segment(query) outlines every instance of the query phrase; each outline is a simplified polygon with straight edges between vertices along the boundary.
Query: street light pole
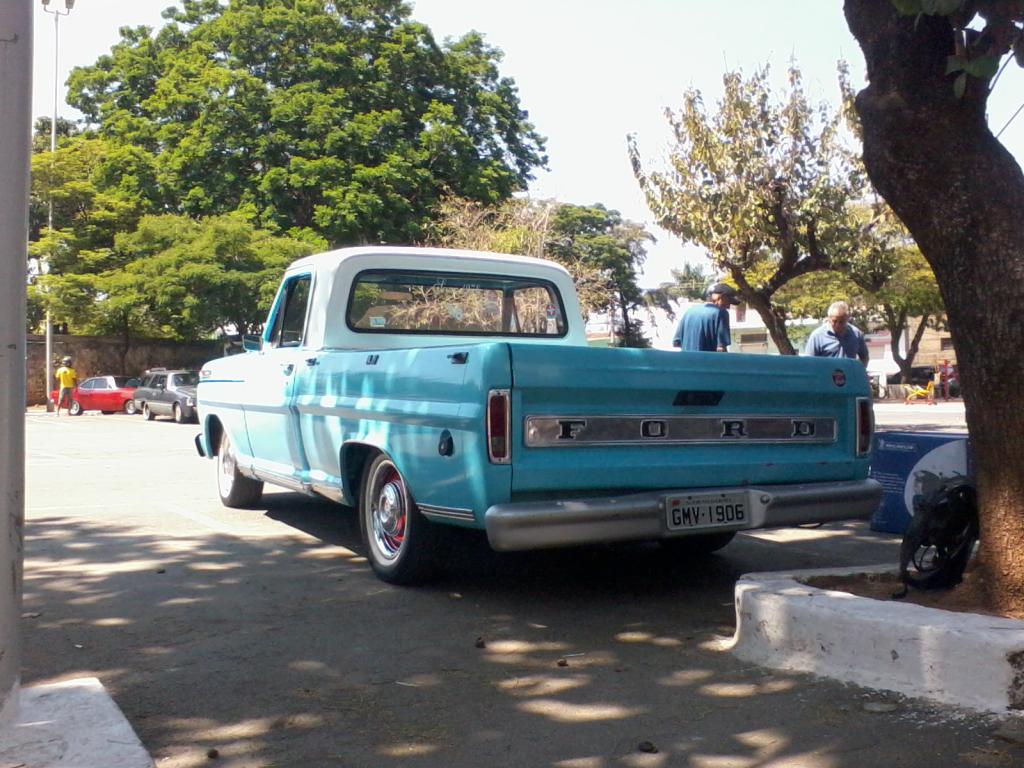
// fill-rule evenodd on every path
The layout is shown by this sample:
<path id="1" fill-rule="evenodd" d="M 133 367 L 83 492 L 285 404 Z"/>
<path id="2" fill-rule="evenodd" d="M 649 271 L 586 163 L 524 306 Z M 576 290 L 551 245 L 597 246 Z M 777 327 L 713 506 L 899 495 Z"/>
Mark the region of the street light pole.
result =
<path id="1" fill-rule="evenodd" d="M 49 6 L 51 0 L 42 0 L 43 11 L 54 16 L 54 100 L 53 117 L 51 123 L 51 139 L 50 143 L 51 161 L 55 161 L 59 96 L 59 20 L 61 16 L 69 15 L 74 6 L 75 0 L 64 0 L 66 10 L 62 11 L 56 7 L 51 10 Z M 45 320 L 45 385 L 44 390 L 47 412 L 53 412 L 54 406 L 49 395 L 53 382 L 53 336 L 51 312 L 47 305 Z M 53 241 L 53 215 L 54 211 L 52 187 L 51 186 L 48 210 L 48 229 L 51 239 L 51 248 Z M 48 263 L 46 270 L 40 269 L 40 273 L 48 273 Z"/>

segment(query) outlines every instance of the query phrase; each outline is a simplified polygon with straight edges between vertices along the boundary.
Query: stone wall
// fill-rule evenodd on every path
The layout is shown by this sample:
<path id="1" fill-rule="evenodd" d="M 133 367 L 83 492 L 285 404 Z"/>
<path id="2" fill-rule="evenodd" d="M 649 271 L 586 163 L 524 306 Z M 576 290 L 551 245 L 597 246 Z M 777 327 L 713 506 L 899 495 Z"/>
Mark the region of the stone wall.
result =
<path id="1" fill-rule="evenodd" d="M 147 369 L 157 367 L 198 369 L 205 361 L 225 355 L 225 345 L 220 342 L 203 342 L 190 344 L 158 339 L 132 339 L 126 347 L 122 339 L 94 336 L 74 336 L 55 334 L 52 342 L 53 372 L 57 369 L 63 356 L 70 355 L 80 380 L 96 375 L 138 375 Z M 29 334 L 27 338 L 27 405 L 45 404 L 48 390 L 45 384 L 45 335 Z M 51 381 L 49 389 L 55 387 Z"/>

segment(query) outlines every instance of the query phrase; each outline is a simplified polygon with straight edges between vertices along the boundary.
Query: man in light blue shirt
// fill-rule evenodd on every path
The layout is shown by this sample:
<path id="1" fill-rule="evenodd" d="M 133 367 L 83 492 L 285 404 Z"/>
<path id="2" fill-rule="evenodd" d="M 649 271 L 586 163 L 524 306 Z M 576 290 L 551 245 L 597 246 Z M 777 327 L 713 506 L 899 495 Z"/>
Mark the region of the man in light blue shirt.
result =
<path id="1" fill-rule="evenodd" d="M 858 328 L 849 322 L 849 308 L 845 301 L 837 301 L 830 305 L 826 322 L 812 333 L 807 341 L 804 354 L 808 356 L 858 358 L 866 366 L 870 357 L 864 335 Z"/>
<path id="2" fill-rule="evenodd" d="M 710 351 L 727 352 L 731 343 L 730 322 L 727 306 L 740 304 L 733 286 L 723 283 L 711 286 L 708 292 L 708 301 L 702 306 L 689 308 L 680 321 L 673 337 L 673 347 L 679 347 L 685 351 Z"/>

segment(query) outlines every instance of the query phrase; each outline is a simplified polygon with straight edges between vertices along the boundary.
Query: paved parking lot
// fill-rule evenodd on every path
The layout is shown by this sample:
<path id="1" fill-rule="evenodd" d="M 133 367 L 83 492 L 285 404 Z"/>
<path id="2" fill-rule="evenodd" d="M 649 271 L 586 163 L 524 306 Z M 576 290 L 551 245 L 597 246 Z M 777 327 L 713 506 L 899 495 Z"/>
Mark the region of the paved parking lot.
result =
<path id="1" fill-rule="evenodd" d="M 809 677 L 775 673 L 739 662 L 725 650 L 734 625 L 732 584 L 744 572 L 895 561 L 899 541 L 854 524 L 743 535 L 719 554 L 700 562 L 672 562 L 657 546 L 639 545 L 520 555 L 494 555 L 476 537 L 462 537 L 444 578 L 427 588 L 396 588 L 376 580 L 362 556 L 356 521 L 347 509 L 287 492 L 269 492 L 257 511 L 227 510 L 216 499 L 212 463 L 197 458 L 191 441 L 197 427 L 120 415 L 65 418 L 34 411 L 27 416 L 27 527 L 23 640 L 24 685 L 94 675 L 105 684 L 161 768 L 200 766 L 559 766 L 566 768 L 649 766 L 852 768 L 865 766 L 1012 765 L 1024 760 L 1016 747 L 992 738 L 993 721 Z"/>
<path id="2" fill-rule="evenodd" d="M 921 432 L 935 431 L 940 432 L 967 432 L 963 402 L 959 400 L 939 401 L 932 403 L 919 402 L 908 405 L 898 401 L 876 401 L 874 407 L 876 422 L 880 430 L 909 430 Z"/>

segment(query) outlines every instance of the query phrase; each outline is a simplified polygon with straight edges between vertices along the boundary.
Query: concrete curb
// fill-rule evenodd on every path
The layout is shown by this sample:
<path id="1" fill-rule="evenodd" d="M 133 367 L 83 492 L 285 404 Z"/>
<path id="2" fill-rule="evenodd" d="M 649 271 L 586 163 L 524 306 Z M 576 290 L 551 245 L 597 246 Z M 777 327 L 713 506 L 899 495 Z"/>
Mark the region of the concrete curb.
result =
<path id="1" fill-rule="evenodd" d="M 153 768 L 154 763 L 120 710 L 96 678 L 83 678 L 60 683 L 22 688 L 15 720 L 0 732 L 0 766 L 23 766 L 27 768 L 55 768 L 60 765 L 75 768 Z"/>
<path id="2" fill-rule="evenodd" d="M 744 574 L 735 587 L 737 626 L 731 649 L 741 659 L 775 669 L 808 672 L 846 682 L 986 712 L 1003 713 L 1024 710 L 1024 621 L 941 610 L 909 604 L 888 602 L 810 587 L 797 580 L 810 576 L 895 571 L 890 566 L 849 569 L 823 569 L 784 573 Z"/>

